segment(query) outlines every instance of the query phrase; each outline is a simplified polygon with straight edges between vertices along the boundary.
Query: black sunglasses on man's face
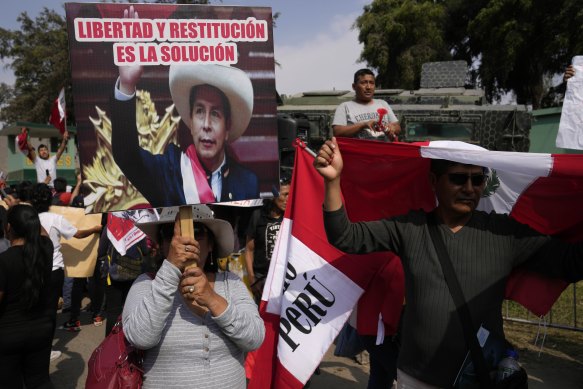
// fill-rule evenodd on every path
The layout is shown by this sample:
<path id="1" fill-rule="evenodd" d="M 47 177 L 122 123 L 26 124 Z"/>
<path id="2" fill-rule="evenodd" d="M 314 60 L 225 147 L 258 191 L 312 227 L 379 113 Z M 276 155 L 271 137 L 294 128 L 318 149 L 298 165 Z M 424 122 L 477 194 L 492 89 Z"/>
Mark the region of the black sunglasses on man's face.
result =
<path id="1" fill-rule="evenodd" d="M 461 186 L 465 185 L 468 179 L 470 179 L 473 187 L 481 186 L 486 180 L 486 175 L 482 174 L 478 174 L 472 175 L 464 173 L 448 173 L 447 175 L 450 182 L 454 185 Z"/>

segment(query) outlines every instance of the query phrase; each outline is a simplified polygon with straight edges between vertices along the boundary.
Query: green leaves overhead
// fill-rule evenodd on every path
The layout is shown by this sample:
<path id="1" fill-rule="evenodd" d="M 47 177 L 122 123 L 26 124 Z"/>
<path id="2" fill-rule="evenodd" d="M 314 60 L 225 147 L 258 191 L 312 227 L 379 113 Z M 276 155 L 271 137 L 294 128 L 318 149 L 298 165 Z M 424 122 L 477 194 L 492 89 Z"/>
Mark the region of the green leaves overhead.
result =
<path id="1" fill-rule="evenodd" d="M 418 87 L 420 66 L 423 62 L 456 59 L 462 59 L 474 67 L 471 79 L 484 88 L 490 101 L 496 100 L 509 91 L 513 91 L 516 95 L 518 104 L 530 103 L 537 109 L 547 90 L 547 81 L 553 74 L 562 73 L 574 55 L 583 54 L 583 11 L 580 0 L 559 0 L 551 2 L 546 0 L 417 0 L 375 0 L 369 5 L 364 7 L 364 11 L 354 24 L 360 30 L 359 39 L 365 46 L 360 58 L 378 71 L 379 81 L 383 87 L 395 87 L 413 89 Z"/>
<path id="2" fill-rule="evenodd" d="M 13 122 L 19 120 L 46 123 L 49 116 L 52 101 L 56 98 L 61 87 L 70 85 L 66 24 L 64 18 L 54 11 L 44 8 L 36 19 L 31 19 L 25 11 L 17 19 L 21 26 L 20 30 L 12 31 L 0 28 L 0 58 L 10 63 L 9 67 L 13 70 L 16 78 L 12 93 L 12 98 L 5 101 L 6 105 L 0 112 L 0 120 L 7 122 Z"/>
<path id="3" fill-rule="evenodd" d="M 441 3 L 430 1 L 378 0 L 364 7 L 364 13 L 356 21 L 355 26 L 360 30 L 359 41 L 365 44 L 360 58 L 379 71 L 378 83 L 384 88 L 401 88 L 414 89 L 419 82 L 419 76 L 422 63 L 448 58 L 449 56 L 442 34 L 445 20 L 445 9 Z"/>

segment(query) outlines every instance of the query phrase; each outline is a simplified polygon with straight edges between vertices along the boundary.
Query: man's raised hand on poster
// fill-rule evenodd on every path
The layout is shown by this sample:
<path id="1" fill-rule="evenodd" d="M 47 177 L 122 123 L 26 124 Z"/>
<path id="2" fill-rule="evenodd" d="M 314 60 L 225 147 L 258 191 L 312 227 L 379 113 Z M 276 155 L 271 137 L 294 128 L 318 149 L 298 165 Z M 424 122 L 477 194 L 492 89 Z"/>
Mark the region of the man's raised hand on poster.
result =
<path id="1" fill-rule="evenodd" d="M 127 66 L 119 66 L 119 71 L 120 81 L 119 88 L 121 92 L 127 95 L 133 95 L 136 90 L 136 86 L 141 77 L 143 71 L 143 67 L 139 65 L 131 65 Z M 133 6 L 130 6 L 129 9 L 125 9 L 123 15 L 124 19 L 139 19 L 138 13 Z"/>

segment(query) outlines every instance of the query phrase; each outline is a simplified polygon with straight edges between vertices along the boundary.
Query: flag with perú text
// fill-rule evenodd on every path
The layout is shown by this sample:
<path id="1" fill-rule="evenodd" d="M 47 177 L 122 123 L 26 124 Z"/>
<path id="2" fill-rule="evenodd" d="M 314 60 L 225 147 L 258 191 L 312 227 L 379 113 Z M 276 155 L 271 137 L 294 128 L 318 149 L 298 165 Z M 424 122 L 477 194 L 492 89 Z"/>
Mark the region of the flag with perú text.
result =
<path id="1" fill-rule="evenodd" d="M 289 200 L 272 259 L 261 302 L 260 310 L 266 326 L 266 338 L 260 349 L 254 353 L 255 368 L 252 372 L 249 388 L 300 389 L 309 380 L 358 300 L 358 330 L 362 333 L 375 334 L 381 325 L 390 333 L 396 328 L 403 301 L 404 275 L 398 258 L 389 253 L 358 255 L 344 254 L 327 243 L 322 216 L 323 180 L 312 166 L 313 156 L 298 146 Z M 337 140 L 343 157 L 342 192 L 348 216 L 353 221 L 373 220 L 403 214 L 412 209 L 432 210 L 437 204 L 428 179 L 430 157 L 490 167 L 490 174 L 479 209 L 505 213 L 541 232 L 571 241 L 583 239 L 583 155 L 559 155 L 489 151 L 466 143 L 445 141 L 420 144 L 389 143 L 342 138 Z M 565 282 L 550 279 L 516 270 L 507 282 L 506 296 L 520 303 L 537 315 L 546 313 L 566 286 Z"/>

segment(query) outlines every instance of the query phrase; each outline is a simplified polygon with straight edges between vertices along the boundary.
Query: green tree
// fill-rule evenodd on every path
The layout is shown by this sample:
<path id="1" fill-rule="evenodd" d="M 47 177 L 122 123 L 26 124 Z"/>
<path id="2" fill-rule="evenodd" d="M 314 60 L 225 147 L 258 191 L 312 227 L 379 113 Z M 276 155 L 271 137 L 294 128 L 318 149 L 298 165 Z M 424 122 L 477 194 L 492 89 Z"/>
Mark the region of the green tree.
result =
<path id="1" fill-rule="evenodd" d="M 549 91 L 550 86 L 544 81 L 558 73 L 562 73 L 573 55 L 583 53 L 583 11 L 580 0 L 558 0 L 553 2 L 539 0 L 374 0 L 357 20 L 355 25 L 359 30 L 359 41 L 365 45 L 360 58 L 377 70 L 381 84 L 389 87 L 414 88 L 419 85 L 419 73 L 422 62 L 441 60 L 462 59 L 472 66 L 471 78 L 484 88 L 489 101 L 497 100 L 507 92 L 515 92 L 519 104 L 531 103 L 535 109 L 540 107 L 542 99 Z"/>
<path id="2" fill-rule="evenodd" d="M 446 20 L 446 10 L 442 2 L 437 2 L 430 0 L 422 1 L 400 0 L 374 0 L 371 4 L 364 7 L 364 13 L 356 19 L 355 25 L 359 30 L 359 40 L 364 46 L 360 59 L 376 70 L 378 74 L 377 80 L 382 87 L 389 88 L 397 88 L 414 89 L 419 83 L 421 65 L 426 62 L 450 59 L 449 49 L 444 39 L 444 24 Z"/>
<path id="3" fill-rule="evenodd" d="M 17 19 L 21 26 L 20 30 L 12 31 L 0 27 L 0 58 L 11 62 L 8 66 L 14 71 L 15 83 L 8 99 L 3 99 L 5 104 L 0 113 L 0 120 L 6 122 L 13 122 L 19 120 L 47 123 L 52 103 L 56 98 L 61 87 L 70 86 L 69 63 L 67 48 L 67 41 L 66 24 L 64 18 L 54 11 L 44 8 L 37 18 L 32 20 L 25 11 Z M 69 103 L 71 94 L 67 93 Z"/>
<path id="4" fill-rule="evenodd" d="M 562 73 L 574 54 L 583 53 L 583 11 L 580 0 L 560 0 L 552 2 L 541 0 L 492 0 L 487 3 L 468 24 L 469 45 L 473 56 L 480 59 L 479 75 L 487 96 L 491 100 L 497 99 L 504 93 L 511 91 L 515 93 L 519 104 L 531 103 L 534 109 L 539 108 L 546 92 L 543 80 L 553 74 Z"/>

